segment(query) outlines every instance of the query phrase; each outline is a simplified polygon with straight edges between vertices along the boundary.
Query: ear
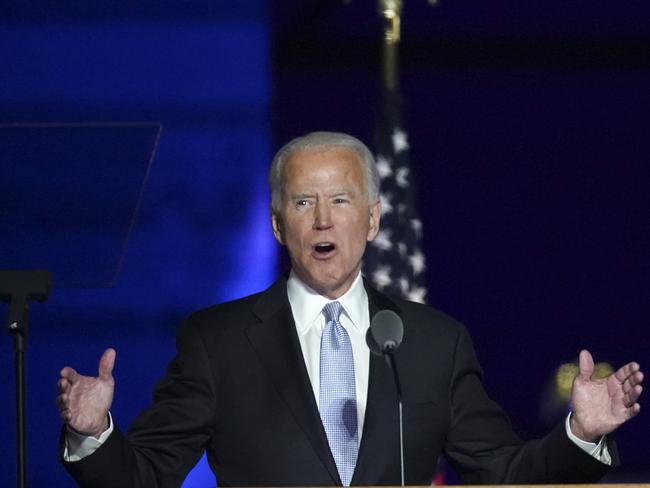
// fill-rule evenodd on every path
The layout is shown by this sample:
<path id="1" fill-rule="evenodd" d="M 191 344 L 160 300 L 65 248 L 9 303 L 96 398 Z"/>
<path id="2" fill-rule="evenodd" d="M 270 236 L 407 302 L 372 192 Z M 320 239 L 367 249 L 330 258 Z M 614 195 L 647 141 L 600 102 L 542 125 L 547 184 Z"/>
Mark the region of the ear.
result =
<path id="1" fill-rule="evenodd" d="M 369 220 L 369 228 L 367 236 L 367 242 L 373 241 L 376 236 L 379 230 L 380 225 L 381 211 L 381 205 L 379 200 L 370 205 Z"/>
<path id="2" fill-rule="evenodd" d="M 276 240 L 277 240 L 279 244 L 284 245 L 282 222 L 281 215 L 272 210 L 271 211 L 271 220 L 273 231 L 274 236 Z"/>

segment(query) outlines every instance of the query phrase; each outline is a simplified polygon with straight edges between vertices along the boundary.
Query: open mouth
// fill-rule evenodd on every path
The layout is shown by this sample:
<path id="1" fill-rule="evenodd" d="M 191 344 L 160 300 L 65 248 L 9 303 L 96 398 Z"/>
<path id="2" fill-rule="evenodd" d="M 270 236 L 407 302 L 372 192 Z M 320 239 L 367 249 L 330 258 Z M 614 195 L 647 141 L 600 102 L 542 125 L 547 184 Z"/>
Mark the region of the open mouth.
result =
<path id="1" fill-rule="evenodd" d="M 333 243 L 329 242 L 321 242 L 323 243 L 319 243 L 315 244 L 313 248 L 317 255 L 324 256 L 330 253 L 335 250 L 335 246 Z"/>

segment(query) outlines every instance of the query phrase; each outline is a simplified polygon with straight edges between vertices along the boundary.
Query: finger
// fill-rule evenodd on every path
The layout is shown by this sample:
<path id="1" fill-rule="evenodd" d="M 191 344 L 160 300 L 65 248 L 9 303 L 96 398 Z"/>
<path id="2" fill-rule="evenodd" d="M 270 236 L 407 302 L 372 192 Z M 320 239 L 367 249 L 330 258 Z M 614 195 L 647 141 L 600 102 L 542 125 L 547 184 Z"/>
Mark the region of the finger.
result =
<path id="1" fill-rule="evenodd" d="M 641 371 L 638 371 L 632 375 L 625 380 L 623 384 L 623 389 L 624 393 L 628 393 L 631 390 L 636 386 L 641 384 L 643 382 L 644 376 Z"/>
<path id="2" fill-rule="evenodd" d="M 592 355 L 586 350 L 581 350 L 579 357 L 579 378 L 586 381 L 590 380 L 593 373 L 594 367 L 594 363 Z"/>
<path id="3" fill-rule="evenodd" d="M 637 384 L 641 384 L 643 382 L 644 376 L 643 372 L 641 371 L 639 371 L 635 373 L 633 377 L 633 381 Z"/>
<path id="4" fill-rule="evenodd" d="M 58 395 L 56 398 L 56 403 L 61 411 L 67 409 L 68 407 L 68 395 Z"/>
<path id="5" fill-rule="evenodd" d="M 69 410 L 65 410 L 60 412 L 61 420 L 62 418 L 63 422 L 68 423 L 72 420 L 72 415 L 70 411 Z"/>
<path id="6" fill-rule="evenodd" d="M 66 412 L 66 411 L 70 412 L 72 410 L 71 406 L 69 402 L 69 397 L 66 397 L 58 396 L 55 401 L 55 402 L 60 413 Z"/>
<path id="7" fill-rule="evenodd" d="M 637 385 L 623 396 L 623 401 L 625 406 L 629 408 L 635 404 L 642 393 L 643 389 L 641 385 Z"/>
<path id="8" fill-rule="evenodd" d="M 71 383 L 69 382 L 67 378 L 61 378 L 57 383 L 57 389 L 59 393 L 63 393 L 69 391 L 71 387 Z"/>
<path id="9" fill-rule="evenodd" d="M 619 381 L 623 382 L 629 377 L 633 375 L 640 370 L 639 364 L 635 362 L 631 362 L 619 368 L 614 374 Z"/>
<path id="10" fill-rule="evenodd" d="M 60 374 L 61 378 L 64 378 L 72 384 L 74 384 L 80 377 L 79 373 L 74 369 L 66 366 L 61 370 Z"/>
<path id="11" fill-rule="evenodd" d="M 634 417 L 640 413 L 641 408 L 639 403 L 635 403 L 626 409 L 627 420 L 628 420 Z"/>
<path id="12" fill-rule="evenodd" d="M 115 361 L 116 355 L 116 351 L 111 348 L 107 348 L 100 359 L 99 366 L 99 378 L 105 380 L 111 379 Z"/>

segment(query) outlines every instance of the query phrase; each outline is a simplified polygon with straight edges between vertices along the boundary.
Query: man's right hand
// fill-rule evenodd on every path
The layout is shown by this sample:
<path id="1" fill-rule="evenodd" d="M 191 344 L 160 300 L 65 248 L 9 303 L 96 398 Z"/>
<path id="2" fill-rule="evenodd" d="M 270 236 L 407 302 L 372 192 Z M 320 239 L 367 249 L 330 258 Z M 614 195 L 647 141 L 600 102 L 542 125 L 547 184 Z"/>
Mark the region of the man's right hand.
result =
<path id="1" fill-rule="evenodd" d="M 99 362 L 99 369 L 97 377 L 82 376 L 70 367 L 64 367 L 60 373 L 60 378 L 57 385 L 58 389 L 57 403 L 61 417 L 66 424 L 76 431 L 84 435 L 99 437 L 108 427 L 108 412 L 112 403 L 114 391 L 114 379 L 112 375 L 116 354 L 115 349 L 109 348 L 103 354 Z"/>

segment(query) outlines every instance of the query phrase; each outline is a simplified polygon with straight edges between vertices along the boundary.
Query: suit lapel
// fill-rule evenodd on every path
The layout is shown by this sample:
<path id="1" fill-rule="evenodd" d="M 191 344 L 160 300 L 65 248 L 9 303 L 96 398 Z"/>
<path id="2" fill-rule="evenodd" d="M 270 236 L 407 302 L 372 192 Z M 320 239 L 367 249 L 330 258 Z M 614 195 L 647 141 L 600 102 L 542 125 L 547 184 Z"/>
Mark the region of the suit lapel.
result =
<path id="1" fill-rule="evenodd" d="M 271 377 L 273 383 L 297 422 L 305 433 L 335 484 L 341 483 L 321 421 L 310 380 L 306 368 L 286 292 L 286 278 L 281 278 L 268 290 L 262 294 L 253 311 L 258 320 L 254 321 L 247 329 L 247 334 L 251 344 Z"/>

